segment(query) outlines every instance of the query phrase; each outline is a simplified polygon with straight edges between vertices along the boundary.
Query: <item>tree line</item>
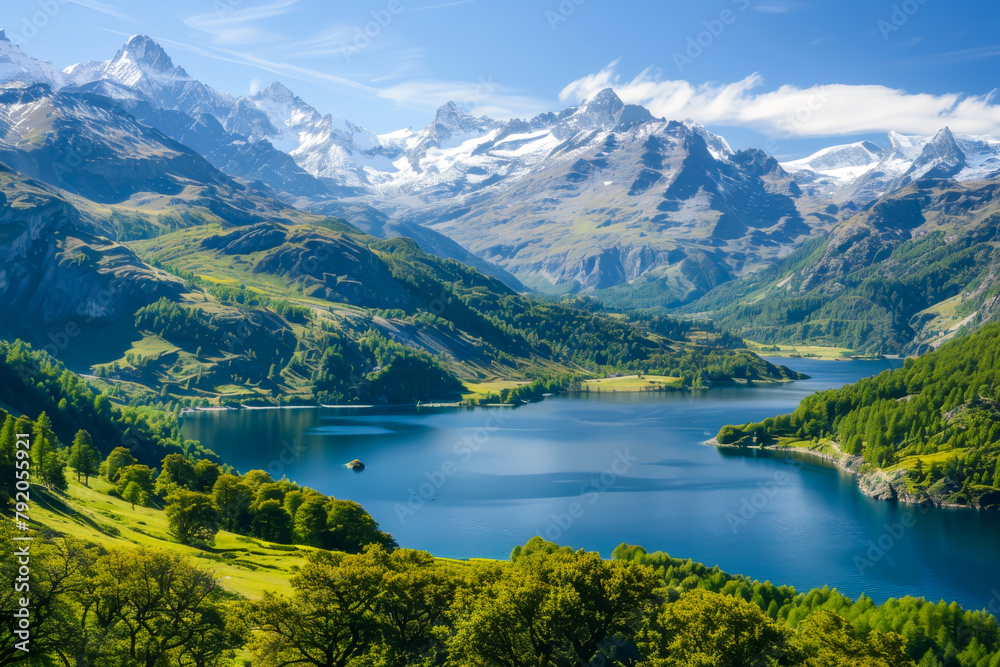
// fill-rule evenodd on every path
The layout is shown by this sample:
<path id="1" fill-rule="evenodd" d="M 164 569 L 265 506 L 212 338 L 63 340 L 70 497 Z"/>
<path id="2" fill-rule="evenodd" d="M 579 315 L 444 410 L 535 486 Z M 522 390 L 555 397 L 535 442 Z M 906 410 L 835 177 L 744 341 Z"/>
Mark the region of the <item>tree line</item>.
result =
<path id="1" fill-rule="evenodd" d="M 131 547 L 104 549 L 77 540 L 37 536 L 32 555 L 33 632 L 30 655 L 17 650 L 16 619 L 6 613 L 0 628 L 0 664 L 68 665 L 102 667 L 185 665 L 204 667 L 231 665 L 346 667 L 570 667 L 575 665 L 759 667 L 827 667 L 834 665 L 876 667 L 997 667 L 1000 663 L 1000 629 L 992 615 L 910 597 L 876 606 L 868 597 L 852 601 L 826 588 L 799 595 L 792 589 L 730 576 L 716 569 L 622 544 L 610 560 L 536 539 L 514 550 L 509 561 L 440 562 L 427 553 L 372 545 L 355 554 L 317 549 L 291 580 L 291 595 L 267 594 L 255 601 L 228 594 L 210 572 L 188 559 L 162 550 Z M 5 526 L 0 541 L 0 569 L 11 581 L 17 573 L 11 538 Z M 0 593 L 4 611 L 15 608 L 14 592 L 7 586 Z"/>

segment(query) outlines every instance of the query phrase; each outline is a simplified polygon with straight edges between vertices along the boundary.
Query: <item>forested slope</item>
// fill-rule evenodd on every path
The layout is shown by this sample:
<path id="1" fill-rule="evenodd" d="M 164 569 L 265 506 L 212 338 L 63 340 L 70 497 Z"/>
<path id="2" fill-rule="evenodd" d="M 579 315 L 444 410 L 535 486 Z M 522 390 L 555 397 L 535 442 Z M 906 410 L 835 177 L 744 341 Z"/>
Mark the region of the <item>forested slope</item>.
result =
<path id="1" fill-rule="evenodd" d="M 959 184 L 926 179 L 885 197 L 838 226 L 829 236 L 809 242 L 783 260 L 762 271 L 721 286 L 682 311 L 709 315 L 719 324 L 751 340 L 769 344 L 807 344 L 849 348 L 865 353 L 910 353 L 926 351 L 955 336 L 964 327 L 970 329 L 995 320 L 998 310 L 997 274 L 1000 269 L 998 249 L 998 183 L 992 182 Z"/>
<path id="2" fill-rule="evenodd" d="M 718 437 L 719 443 L 769 446 L 793 442 L 834 440 L 845 455 L 860 457 L 862 473 L 879 472 L 885 485 L 880 494 L 910 500 L 976 506 L 1000 505 L 1000 325 L 992 324 L 921 357 L 907 359 L 903 367 L 837 390 L 823 391 L 805 399 L 794 413 L 738 427 L 724 427 Z"/>

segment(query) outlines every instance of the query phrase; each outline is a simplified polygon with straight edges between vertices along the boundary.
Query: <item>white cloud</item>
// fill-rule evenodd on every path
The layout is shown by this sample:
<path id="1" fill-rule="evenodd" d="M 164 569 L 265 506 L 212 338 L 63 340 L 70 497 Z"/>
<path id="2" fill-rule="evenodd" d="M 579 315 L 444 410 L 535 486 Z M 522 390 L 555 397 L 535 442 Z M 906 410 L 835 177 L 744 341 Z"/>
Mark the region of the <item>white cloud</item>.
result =
<path id="1" fill-rule="evenodd" d="M 487 77 L 482 77 L 476 82 L 426 79 L 406 81 L 379 89 L 377 96 L 408 108 L 431 111 L 449 102 L 454 102 L 466 111 L 475 115 L 482 115 L 502 120 L 518 117 L 530 117 L 547 110 L 547 105 L 540 100 L 519 94 Z"/>
<path id="2" fill-rule="evenodd" d="M 231 7 L 223 5 L 224 10 L 187 17 L 184 21 L 186 25 L 211 36 L 212 43 L 231 46 L 279 41 L 281 36 L 252 24 L 282 15 L 292 11 L 298 0 L 278 0 L 269 4 L 250 6 L 235 5 Z"/>
<path id="3" fill-rule="evenodd" d="M 539 100 L 521 95 L 485 76 L 476 81 L 450 81 L 434 79 L 414 79 L 387 86 L 378 86 L 292 63 L 268 59 L 252 53 L 214 47 L 208 48 L 157 37 L 159 43 L 193 52 L 207 58 L 254 67 L 282 77 L 321 85 L 329 89 L 342 91 L 360 98 L 389 100 L 404 108 L 426 111 L 432 111 L 452 100 L 467 111 L 479 115 L 488 115 L 497 119 L 531 116 L 549 109 L 549 105 Z"/>
<path id="4" fill-rule="evenodd" d="M 108 16 L 135 23 L 140 22 L 133 16 L 129 15 L 112 5 L 99 2 L 96 0 L 67 0 L 72 4 L 74 4 L 88 8 Z"/>
<path id="5" fill-rule="evenodd" d="M 693 84 L 686 81 L 666 79 L 649 69 L 630 80 L 624 80 L 615 72 L 617 61 L 602 70 L 572 82 L 559 94 L 562 100 L 582 101 L 611 86 L 625 102 L 644 105 L 656 115 L 672 119 L 692 119 L 703 124 L 741 126 L 780 136 L 813 137 L 896 131 L 903 133 L 932 134 L 946 125 L 958 133 L 1000 135 L 1000 105 L 996 104 L 993 94 L 979 97 L 955 93 L 938 95 L 908 92 L 879 85 L 830 84 L 801 88 L 787 84 L 771 91 L 763 90 L 764 79 L 757 73 L 736 82 Z"/>

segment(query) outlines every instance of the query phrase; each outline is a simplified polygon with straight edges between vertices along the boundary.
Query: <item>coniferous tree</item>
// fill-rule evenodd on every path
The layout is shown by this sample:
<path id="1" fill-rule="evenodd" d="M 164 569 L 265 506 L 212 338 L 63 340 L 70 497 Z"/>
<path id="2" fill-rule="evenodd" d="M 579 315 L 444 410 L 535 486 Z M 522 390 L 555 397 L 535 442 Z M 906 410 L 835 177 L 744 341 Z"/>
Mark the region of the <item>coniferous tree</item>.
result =
<path id="1" fill-rule="evenodd" d="M 4 503 L 13 497 L 15 474 L 16 440 L 15 421 L 14 417 L 7 414 L 0 429 L 0 477 L 0 503 Z"/>
<path id="2" fill-rule="evenodd" d="M 65 462 L 58 450 L 58 443 L 53 430 L 51 421 L 46 412 L 42 412 L 35 423 L 32 433 L 32 449 L 35 472 L 42 483 L 58 489 L 65 488 Z"/>
<path id="3" fill-rule="evenodd" d="M 85 484 L 89 484 L 89 478 L 99 473 L 100 460 L 99 453 L 94 445 L 90 434 L 85 430 L 80 429 L 77 433 L 70 451 L 68 462 L 76 471 L 78 482 L 82 476 Z"/>

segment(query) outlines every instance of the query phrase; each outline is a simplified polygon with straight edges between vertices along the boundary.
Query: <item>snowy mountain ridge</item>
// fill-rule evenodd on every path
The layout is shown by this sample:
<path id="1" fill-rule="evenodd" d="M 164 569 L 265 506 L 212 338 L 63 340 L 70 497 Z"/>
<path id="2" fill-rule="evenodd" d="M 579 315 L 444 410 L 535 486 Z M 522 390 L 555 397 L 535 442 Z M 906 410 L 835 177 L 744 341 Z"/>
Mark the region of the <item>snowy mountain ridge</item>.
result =
<path id="1" fill-rule="evenodd" d="M 803 159 L 782 163 L 783 168 L 794 175 L 808 192 L 839 201 L 853 200 L 865 204 L 922 178 L 943 178 L 961 182 L 989 179 L 1000 176 L 1000 141 L 991 137 L 955 134 L 946 127 L 933 136 L 907 135 L 891 132 L 887 136 L 887 145 L 884 149 L 868 141 L 825 148 Z"/>

